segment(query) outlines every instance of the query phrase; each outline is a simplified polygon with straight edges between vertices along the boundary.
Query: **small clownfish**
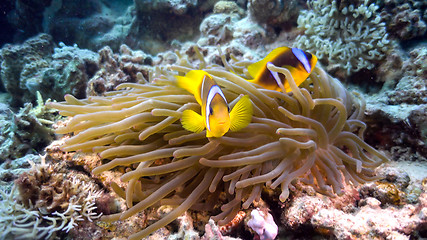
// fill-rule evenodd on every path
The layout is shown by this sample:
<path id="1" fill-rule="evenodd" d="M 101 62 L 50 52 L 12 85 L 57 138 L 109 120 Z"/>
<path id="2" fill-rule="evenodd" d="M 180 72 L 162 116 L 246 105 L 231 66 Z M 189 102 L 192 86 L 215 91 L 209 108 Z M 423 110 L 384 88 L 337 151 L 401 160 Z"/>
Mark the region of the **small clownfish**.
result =
<path id="1" fill-rule="evenodd" d="M 242 129 L 248 125 L 252 119 L 253 109 L 249 96 L 245 95 L 237 102 L 231 111 L 228 106 L 227 101 L 221 89 L 207 72 L 200 70 L 193 70 L 188 72 L 185 76 L 176 76 L 178 86 L 193 94 L 196 100 L 201 106 L 201 115 L 191 110 L 185 110 L 182 114 L 181 121 L 183 128 L 189 131 L 197 133 L 207 129 L 206 137 L 221 137 L 230 130 L 235 131 Z"/>
<path id="2" fill-rule="evenodd" d="M 317 57 L 298 48 L 280 47 L 270 52 L 265 58 L 248 66 L 249 74 L 255 79 L 247 80 L 270 90 L 282 91 L 278 83 L 281 82 L 284 86 L 286 92 L 290 92 L 291 88 L 284 75 L 280 74 L 280 75 L 275 72 L 271 72 L 267 67 L 268 64 L 274 64 L 275 66 L 287 68 L 289 70 L 298 86 L 305 81 L 313 70 L 317 62 Z"/>

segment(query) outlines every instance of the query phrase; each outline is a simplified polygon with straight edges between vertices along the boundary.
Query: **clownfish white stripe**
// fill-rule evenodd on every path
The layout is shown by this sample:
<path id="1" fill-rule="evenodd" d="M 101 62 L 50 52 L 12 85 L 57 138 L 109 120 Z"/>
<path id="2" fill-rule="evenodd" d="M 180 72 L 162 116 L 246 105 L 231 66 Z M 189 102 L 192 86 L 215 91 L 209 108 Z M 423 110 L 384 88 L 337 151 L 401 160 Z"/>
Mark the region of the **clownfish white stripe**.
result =
<path id="1" fill-rule="evenodd" d="M 216 82 L 215 82 L 210 74 L 202 70 L 191 70 L 184 76 L 176 76 L 176 80 L 177 86 L 184 89 L 193 94 L 195 99 L 201 105 L 201 114 L 200 114 L 193 110 L 187 109 L 182 112 L 181 119 L 182 127 L 190 132 L 199 133 L 206 129 L 206 137 L 209 138 L 213 137 L 217 138 L 221 137 L 229 131 L 235 132 L 246 127 L 251 122 L 253 111 L 252 103 L 248 95 L 245 95 L 239 99 L 231 111 L 224 94 Z"/>
<path id="2" fill-rule="evenodd" d="M 212 100 L 216 94 L 219 94 L 224 100 L 226 104 L 228 104 L 227 103 L 226 99 L 218 85 L 213 85 L 209 91 L 207 98 L 205 109 L 206 113 L 206 121 L 207 129 L 211 132 L 209 120 L 210 113 L 210 109 Z"/>
<path id="3" fill-rule="evenodd" d="M 292 48 L 292 51 L 293 53 L 301 63 L 304 67 L 308 74 L 309 73 L 311 72 L 311 67 L 309 62 L 305 54 L 301 49 L 297 48 Z"/>

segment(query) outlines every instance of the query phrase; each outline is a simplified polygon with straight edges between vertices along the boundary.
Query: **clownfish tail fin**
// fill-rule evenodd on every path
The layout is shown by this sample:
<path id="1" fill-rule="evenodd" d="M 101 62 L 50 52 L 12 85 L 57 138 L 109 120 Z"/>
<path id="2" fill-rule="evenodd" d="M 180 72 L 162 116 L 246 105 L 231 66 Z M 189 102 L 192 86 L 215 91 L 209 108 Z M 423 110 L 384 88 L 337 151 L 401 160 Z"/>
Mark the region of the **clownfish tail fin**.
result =
<path id="1" fill-rule="evenodd" d="M 245 95 L 237 102 L 233 108 L 230 113 L 230 130 L 234 132 L 240 130 L 244 128 L 251 122 L 253 113 L 253 108 L 252 103 L 248 95 Z"/>
<path id="2" fill-rule="evenodd" d="M 182 114 L 181 121 L 183 128 L 189 131 L 193 132 L 198 133 L 203 131 L 205 127 L 204 121 L 202 116 L 195 112 L 191 110 L 184 110 Z"/>

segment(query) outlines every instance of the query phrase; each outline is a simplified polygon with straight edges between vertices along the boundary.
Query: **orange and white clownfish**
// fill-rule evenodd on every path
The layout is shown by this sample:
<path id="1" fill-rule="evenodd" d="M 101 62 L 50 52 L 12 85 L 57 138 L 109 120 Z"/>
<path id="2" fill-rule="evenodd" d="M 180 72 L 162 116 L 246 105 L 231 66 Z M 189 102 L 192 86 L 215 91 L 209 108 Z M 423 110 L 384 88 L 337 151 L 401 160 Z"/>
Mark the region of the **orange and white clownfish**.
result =
<path id="1" fill-rule="evenodd" d="M 248 81 L 255 83 L 267 89 L 271 90 L 282 91 L 278 83 L 280 81 L 284 86 L 286 92 L 290 92 L 291 88 L 284 75 L 280 74 L 280 75 L 275 72 L 270 71 L 267 67 L 268 64 L 272 64 L 279 67 L 283 67 L 289 70 L 298 86 L 307 79 L 313 70 L 317 62 L 317 57 L 298 48 L 280 47 L 270 52 L 265 58 L 248 66 L 248 70 L 253 79 Z"/>
<path id="2" fill-rule="evenodd" d="M 191 110 L 185 110 L 182 114 L 181 121 L 183 128 L 189 131 L 198 133 L 207 128 L 206 137 L 221 137 L 230 130 L 233 131 L 237 131 L 244 128 L 251 122 L 253 111 L 253 107 L 251 102 L 249 96 L 245 95 L 237 102 L 231 111 L 230 111 L 225 97 L 221 89 L 207 72 L 200 70 L 193 70 L 188 72 L 185 76 L 176 76 L 178 86 L 193 94 L 196 100 L 201 106 L 201 115 Z"/>

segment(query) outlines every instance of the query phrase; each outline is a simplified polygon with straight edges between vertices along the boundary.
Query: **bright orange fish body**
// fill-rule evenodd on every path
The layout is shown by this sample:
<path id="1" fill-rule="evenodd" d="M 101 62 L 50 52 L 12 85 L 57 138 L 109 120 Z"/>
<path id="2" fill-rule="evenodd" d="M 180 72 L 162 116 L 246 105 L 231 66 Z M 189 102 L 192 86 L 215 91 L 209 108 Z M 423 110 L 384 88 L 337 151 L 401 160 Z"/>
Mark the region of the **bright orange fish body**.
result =
<path id="1" fill-rule="evenodd" d="M 267 89 L 281 91 L 278 81 L 284 85 L 285 91 L 290 93 L 291 89 L 284 75 L 271 72 L 267 67 L 268 64 L 272 64 L 278 67 L 284 67 L 290 71 L 297 85 L 298 86 L 307 79 L 313 70 L 317 62 L 317 57 L 298 48 L 280 47 L 270 52 L 264 59 L 252 64 L 248 68 L 248 70 L 253 79 L 248 81 L 255 83 Z"/>
<path id="2" fill-rule="evenodd" d="M 194 95 L 196 100 L 201 106 L 201 115 L 191 110 L 185 110 L 182 115 L 181 121 L 182 125 L 186 130 L 194 132 L 201 132 L 206 128 L 207 130 L 206 137 L 221 137 L 230 130 L 233 131 L 237 131 L 247 126 L 251 120 L 253 111 L 252 104 L 248 96 L 243 96 L 236 104 L 230 112 L 227 101 L 221 89 L 207 72 L 200 70 L 192 70 L 185 75 L 187 76 L 176 76 L 178 86 L 188 91 Z"/>

